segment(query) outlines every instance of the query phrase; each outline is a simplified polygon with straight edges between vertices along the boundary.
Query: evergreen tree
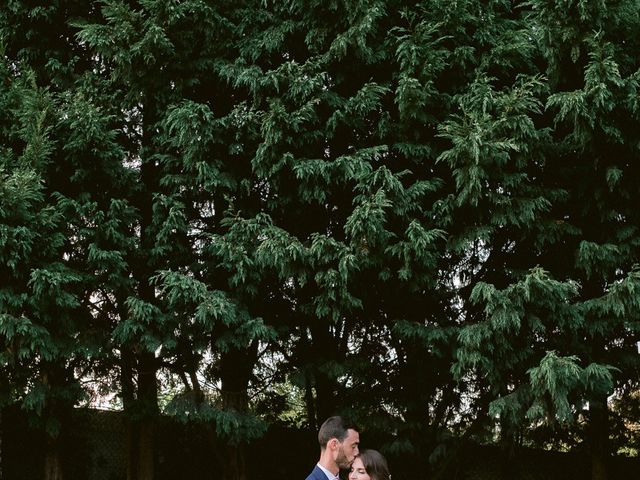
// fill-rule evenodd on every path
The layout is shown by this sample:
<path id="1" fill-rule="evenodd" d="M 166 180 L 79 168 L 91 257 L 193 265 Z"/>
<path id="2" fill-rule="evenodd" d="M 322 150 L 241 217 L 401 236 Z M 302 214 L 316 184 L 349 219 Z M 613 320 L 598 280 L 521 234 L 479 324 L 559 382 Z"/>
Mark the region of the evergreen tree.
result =
<path id="1" fill-rule="evenodd" d="M 81 2 L 69 2 L 66 6 L 54 5 L 49 8 L 33 7 L 14 2 L 1 10 L 2 61 L 2 100 L 3 108 L 2 131 L 2 257 L 2 330 L 3 405 L 17 405 L 27 412 L 31 422 L 45 432 L 47 449 L 43 477 L 49 479 L 63 478 L 63 471 L 59 451 L 60 438 L 72 407 L 86 396 L 80 385 L 81 372 L 90 367 L 94 351 L 76 340 L 86 335 L 89 315 L 85 308 L 89 295 L 83 284 L 87 277 L 72 261 L 75 237 L 71 217 L 67 216 L 57 191 L 60 187 L 55 172 L 62 145 L 57 139 L 61 91 L 73 81 L 75 68 L 82 57 L 66 40 L 70 30 L 65 16 L 85 13 Z M 44 34 L 39 30 L 51 25 Z"/>
<path id="2" fill-rule="evenodd" d="M 607 396 L 637 375 L 637 356 L 633 348 L 637 340 L 637 265 L 636 214 L 633 208 L 637 187 L 623 180 L 635 170 L 633 158 L 637 155 L 632 125 L 637 123 L 636 106 L 628 100 L 635 90 L 638 63 L 629 33 L 637 21 L 637 2 L 622 2 L 609 6 L 580 2 L 530 2 L 530 39 L 535 39 L 548 76 L 545 90 L 535 95 L 535 103 L 545 103 L 545 115 L 539 115 L 539 108 L 527 114 L 529 125 L 543 125 L 548 132 L 531 137 L 527 150 L 534 155 L 523 168 L 523 180 L 539 191 L 527 215 L 510 228 L 501 221 L 500 232 L 493 233 L 481 244 L 483 282 L 472 284 L 471 305 L 473 324 L 462 329 L 458 366 L 477 368 L 489 381 L 492 413 L 499 417 L 504 436 L 514 435 L 542 417 L 560 423 L 574 420 L 587 404 L 590 428 L 586 440 L 592 451 L 592 478 L 606 478 L 607 432 Z M 516 149 L 508 158 L 515 159 L 526 149 L 514 145 Z M 497 193 L 508 192 L 512 187 L 503 186 Z"/>
<path id="3" fill-rule="evenodd" d="M 211 422 L 225 452 L 219 452 L 225 478 L 245 478 L 244 460 L 238 445 L 263 432 L 263 427 L 247 414 L 249 385 L 260 339 L 271 335 L 258 316 L 247 308 L 245 295 L 256 298 L 255 285 L 238 270 L 244 260 L 236 246 L 225 254 L 225 240 L 217 238 L 228 226 L 220 219 L 237 204 L 252 201 L 256 194 L 251 179 L 244 178 L 249 166 L 240 155 L 244 140 L 236 128 L 242 112 L 242 92 L 234 93 L 216 71 L 216 65 L 233 53 L 235 10 L 222 2 L 213 7 L 197 1 L 173 4 L 157 1 L 140 2 L 139 8 L 120 1 L 104 3 L 104 22 L 80 26 L 79 39 L 97 52 L 99 62 L 110 76 L 108 90 L 122 102 L 118 108 L 123 130 L 127 135 L 125 150 L 136 176 L 134 191 L 129 200 L 136 213 L 137 236 L 130 260 L 134 286 L 117 304 L 119 320 L 112 335 L 122 354 L 122 389 L 126 409 L 132 416 L 130 478 L 153 478 L 153 423 L 159 409 L 157 375 L 161 368 L 182 379 L 186 394 L 172 400 L 168 410 L 183 419 Z M 200 384 L 202 372 L 211 385 L 221 381 L 221 397 L 203 391 Z M 241 192 L 250 190 L 246 201 Z M 220 263 L 229 252 L 233 257 Z"/>
<path id="4" fill-rule="evenodd" d="M 49 479 L 63 476 L 54 445 L 66 413 L 93 392 L 80 388 L 80 380 L 93 379 L 120 397 L 128 420 L 129 479 L 155 478 L 154 428 L 161 413 L 208 426 L 210 445 L 228 480 L 247 478 L 246 445 L 291 411 L 304 412 L 294 423 L 315 430 L 324 418 L 339 411 L 354 416 L 389 455 L 403 455 L 405 466 L 446 476 L 456 452 L 450 437 L 500 442 L 505 447 L 570 440 L 593 453 L 593 479 L 605 479 L 610 427 L 613 440 L 628 435 L 620 424 L 608 424 L 607 397 L 613 392 L 629 404 L 638 379 L 638 244 L 637 181 L 638 2 L 464 0 L 312 2 L 153 0 L 57 1 L 46 7 L 15 0 L 0 8 L 1 55 L 0 126 L 0 358 L 2 403 L 19 404 L 50 433 Z M 585 434 L 575 423 L 580 417 L 589 420 Z"/>

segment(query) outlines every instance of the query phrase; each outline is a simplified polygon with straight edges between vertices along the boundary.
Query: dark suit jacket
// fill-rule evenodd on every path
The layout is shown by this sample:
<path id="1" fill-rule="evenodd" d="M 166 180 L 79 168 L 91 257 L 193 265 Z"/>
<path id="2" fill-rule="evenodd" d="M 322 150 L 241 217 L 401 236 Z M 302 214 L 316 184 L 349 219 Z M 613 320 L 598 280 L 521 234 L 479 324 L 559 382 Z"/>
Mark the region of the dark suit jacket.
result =
<path id="1" fill-rule="evenodd" d="M 316 465 L 312 471 L 307 477 L 306 480 L 328 480 L 327 477 L 323 471 Z"/>

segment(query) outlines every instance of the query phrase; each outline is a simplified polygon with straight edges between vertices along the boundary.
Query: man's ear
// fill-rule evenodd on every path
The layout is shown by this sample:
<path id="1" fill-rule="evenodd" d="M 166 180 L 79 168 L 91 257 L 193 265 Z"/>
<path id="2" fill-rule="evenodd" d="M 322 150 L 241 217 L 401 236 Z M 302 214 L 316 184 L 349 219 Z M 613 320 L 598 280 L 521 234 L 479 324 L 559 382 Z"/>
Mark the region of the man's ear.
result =
<path id="1" fill-rule="evenodd" d="M 335 450 L 338 448 L 339 444 L 339 442 L 337 438 L 332 438 L 329 443 L 332 449 Z"/>

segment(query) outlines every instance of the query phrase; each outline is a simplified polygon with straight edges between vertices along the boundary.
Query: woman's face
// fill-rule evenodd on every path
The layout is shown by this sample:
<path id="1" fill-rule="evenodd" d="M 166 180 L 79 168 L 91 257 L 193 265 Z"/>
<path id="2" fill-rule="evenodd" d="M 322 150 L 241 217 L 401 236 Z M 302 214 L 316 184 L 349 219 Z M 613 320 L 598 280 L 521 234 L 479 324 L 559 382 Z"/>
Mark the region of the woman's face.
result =
<path id="1" fill-rule="evenodd" d="M 352 464 L 350 472 L 348 478 L 350 480 L 371 480 L 369 474 L 367 474 L 366 470 L 362 461 L 360 457 L 356 457 Z"/>

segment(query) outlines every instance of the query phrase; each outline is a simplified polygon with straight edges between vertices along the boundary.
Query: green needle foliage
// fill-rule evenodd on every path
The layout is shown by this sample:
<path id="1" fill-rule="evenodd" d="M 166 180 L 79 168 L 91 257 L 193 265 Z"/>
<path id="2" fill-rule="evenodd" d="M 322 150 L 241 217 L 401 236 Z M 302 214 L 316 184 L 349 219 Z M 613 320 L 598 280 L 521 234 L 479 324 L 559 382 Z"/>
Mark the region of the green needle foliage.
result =
<path id="1" fill-rule="evenodd" d="M 0 8 L 0 354 L 2 405 L 20 405 L 54 437 L 69 409 L 114 393 L 129 422 L 129 478 L 154 478 L 154 426 L 161 413 L 214 431 L 225 479 L 246 478 L 245 446 L 276 424 L 314 429 L 329 415 L 346 412 L 362 423 L 371 441 L 411 469 L 447 476 L 459 440 L 497 442 L 506 447 L 533 446 L 590 450 L 594 478 L 606 478 L 606 455 L 630 449 L 640 366 L 640 259 L 638 163 L 640 55 L 638 1 L 531 0 L 527 1 L 256 1 L 150 0 L 58 1 L 45 8 L 14 0 Z"/>

